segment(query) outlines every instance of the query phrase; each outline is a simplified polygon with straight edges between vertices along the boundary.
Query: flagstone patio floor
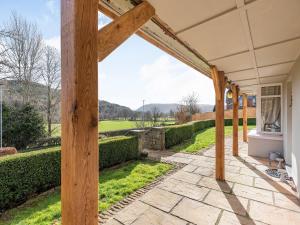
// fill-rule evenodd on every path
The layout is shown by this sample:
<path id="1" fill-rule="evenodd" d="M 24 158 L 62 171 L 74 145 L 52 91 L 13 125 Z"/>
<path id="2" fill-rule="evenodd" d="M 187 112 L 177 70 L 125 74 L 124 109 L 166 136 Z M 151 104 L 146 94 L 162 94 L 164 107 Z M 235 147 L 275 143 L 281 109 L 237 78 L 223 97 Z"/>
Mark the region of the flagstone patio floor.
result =
<path id="1" fill-rule="evenodd" d="M 209 225 L 213 224 L 228 225 L 242 224 L 247 225 L 261 224 L 284 225 L 300 225 L 300 205 L 297 194 L 289 184 L 281 182 L 277 179 L 271 177 L 265 173 L 266 169 L 270 168 L 268 160 L 254 157 L 248 156 L 247 151 L 248 146 L 247 143 L 239 142 L 239 157 L 232 157 L 231 143 L 232 139 L 230 137 L 224 141 L 226 146 L 225 153 L 225 182 L 217 182 L 214 177 L 215 159 L 215 148 L 213 147 L 203 152 L 202 156 L 182 153 L 176 153 L 171 156 L 167 155 L 161 158 L 166 161 L 187 164 L 184 167 L 164 180 L 152 189 L 116 214 L 104 224 L 109 225 L 190 225 L 194 224 L 201 225 Z"/>

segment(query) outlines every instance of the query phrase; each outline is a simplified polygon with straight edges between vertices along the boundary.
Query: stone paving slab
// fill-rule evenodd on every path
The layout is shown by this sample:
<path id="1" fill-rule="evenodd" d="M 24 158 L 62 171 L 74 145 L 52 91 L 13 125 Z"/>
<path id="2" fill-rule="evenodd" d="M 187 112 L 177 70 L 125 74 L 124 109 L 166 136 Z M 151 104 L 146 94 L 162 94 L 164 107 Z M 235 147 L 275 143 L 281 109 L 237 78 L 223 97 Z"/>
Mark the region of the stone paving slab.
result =
<path id="1" fill-rule="evenodd" d="M 107 221 L 106 225 L 193 225 L 197 224 L 212 225 L 233 225 L 237 224 L 250 225 L 286 225 L 300 225 L 300 205 L 297 193 L 293 190 L 289 184 L 280 182 L 279 179 L 271 177 L 264 172 L 268 168 L 274 168 L 275 163 L 270 167 L 267 159 L 255 158 L 247 155 L 247 144 L 239 141 L 239 157 L 232 157 L 232 147 L 230 138 L 225 141 L 226 148 L 225 155 L 225 174 L 226 182 L 217 182 L 214 177 L 215 175 L 215 148 L 213 147 L 205 151 L 200 155 L 194 155 L 182 153 L 164 154 L 164 159 L 170 162 L 187 164 L 187 165 L 168 177 L 147 193 L 127 206 Z"/>
<path id="2" fill-rule="evenodd" d="M 227 182 L 218 181 L 214 178 L 210 177 L 203 177 L 197 184 L 204 187 L 220 191 L 230 193 L 232 191 L 233 183 L 231 182 L 225 181 Z"/>
<path id="3" fill-rule="evenodd" d="M 197 168 L 195 171 L 192 172 L 203 176 L 211 177 L 210 176 L 214 175 L 215 171 L 213 168 L 209 168 L 200 166 L 198 167 Z"/>
<path id="4" fill-rule="evenodd" d="M 202 177 L 202 176 L 197 174 L 186 172 L 182 170 L 179 171 L 170 176 L 170 178 L 176 179 L 187 183 L 194 184 L 198 183 L 199 181 Z"/>
<path id="5" fill-rule="evenodd" d="M 253 201 L 250 201 L 250 209 L 249 214 L 251 218 L 255 218 L 257 220 L 268 224 L 277 225 L 299 225 L 300 223 L 300 213 L 298 213 L 288 210 L 269 205 L 266 204 Z"/>
<path id="6" fill-rule="evenodd" d="M 185 221 L 169 214 L 163 212 L 154 208 L 150 208 L 147 210 L 131 224 L 134 225 L 186 225 L 189 224 Z"/>
<path id="7" fill-rule="evenodd" d="M 220 225 L 255 225 L 265 225 L 265 223 L 257 222 L 259 221 L 254 221 L 253 219 L 238 215 L 225 211 L 223 211 L 221 218 L 219 222 Z"/>
<path id="8" fill-rule="evenodd" d="M 157 187 L 171 192 L 176 194 L 184 196 L 192 199 L 199 200 L 203 200 L 204 198 L 207 194 L 209 190 L 209 189 L 202 187 L 201 187 L 191 184 L 186 183 L 170 178 L 166 180 L 166 181 L 159 185 Z"/>
<path id="9" fill-rule="evenodd" d="M 213 190 L 212 190 L 205 199 L 205 201 L 204 202 L 210 205 L 219 207 L 220 208 L 233 212 L 237 214 L 245 216 L 247 213 L 247 211 L 248 199 L 225 193 Z"/>
<path id="10" fill-rule="evenodd" d="M 168 191 L 163 190 L 158 188 L 155 188 L 151 190 L 143 196 L 142 196 L 140 200 L 143 202 L 162 210 L 162 211 L 169 212 L 170 212 L 173 207 L 182 199 L 182 196 L 177 195 Z"/>
<path id="11" fill-rule="evenodd" d="M 172 214 L 198 225 L 202 225 L 215 224 L 221 211 L 221 210 L 211 206 L 204 204 L 200 202 L 185 198 L 172 210 Z"/>
<path id="12" fill-rule="evenodd" d="M 252 187 L 244 185 L 239 184 L 235 184 L 233 190 L 233 192 L 235 195 L 250 199 L 266 203 L 271 204 L 273 204 L 273 196 L 271 191 L 269 191 Z"/>

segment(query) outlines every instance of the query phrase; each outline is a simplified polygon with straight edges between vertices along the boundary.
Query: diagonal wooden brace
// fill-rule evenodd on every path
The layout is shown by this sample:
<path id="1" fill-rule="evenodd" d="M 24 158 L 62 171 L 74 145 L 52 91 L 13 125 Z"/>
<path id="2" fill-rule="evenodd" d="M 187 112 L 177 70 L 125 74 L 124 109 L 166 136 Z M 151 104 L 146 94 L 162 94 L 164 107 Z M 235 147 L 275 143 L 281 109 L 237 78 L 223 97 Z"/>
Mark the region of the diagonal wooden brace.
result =
<path id="1" fill-rule="evenodd" d="M 98 54 L 98 62 L 102 61 L 105 58 L 133 34 L 153 16 L 155 15 L 155 9 L 147 2 L 145 1 L 135 7 L 119 17 L 98 31 L 98 40 L 97 44 Z"/>

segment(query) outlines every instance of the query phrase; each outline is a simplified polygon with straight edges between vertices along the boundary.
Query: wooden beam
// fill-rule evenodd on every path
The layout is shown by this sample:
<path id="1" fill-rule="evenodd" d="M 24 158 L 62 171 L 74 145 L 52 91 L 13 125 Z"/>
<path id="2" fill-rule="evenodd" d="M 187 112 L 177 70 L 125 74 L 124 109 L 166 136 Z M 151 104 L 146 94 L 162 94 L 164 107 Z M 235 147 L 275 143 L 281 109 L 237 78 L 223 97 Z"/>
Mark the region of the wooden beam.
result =
<path id="1" fill-rule="evenodd" d="M 221 95 L 220 92 L 221 94 L 220 86 L 220 82 L 219 73 L 216 67 L 214 66 L 212 66 L 211 73 L 211 75 L 213 82 L 215 90 L 216 99 L 219 100 L 221 99 Z"/>
<path id="2" fill-rule="evenodd" d="M 153 16 L 155 15 L 155 9 L 146 1 L 143 2 L 116 19 L 98 31 L 98 61 L 102 61 L 106 57 L 112 52 L 127 39 L 133 34 Z"/>
<path id="3" fill-rule="evenodd" d="M 238 86 L 237 86 L 233 84 L 232 86 L 232 90 L 233 108 L 233 118 L 232 122 L 233 126 L 233 139 L 232 148 L 233 156 L 238 156 L 238 126 L 239 120 L 238 113 L 239 103 L 238 99 L 239 95 L 239 91 Z"/>
<path id="4" fill-rule="evenodd" d="M 224 153 L 224 99 L 225 83 L 225 79 L 224 72 L 220 71 L 219 72 L 215 66 L 214 65 L 211 69 L 212 76 L 215 89 L 216 101 L 216 108 L 215 106 L 216 112 L 215 126 L 216 128 L 216 161 L 216 179 L 221 181 L 225 179 Z"/>
<path id="5" fill-rule="evenodd" d="M 248 118 L 247 113 L 247 95 L 245 94 L 243 94 L 243 140 L 244 142 L 248 142 L 248 131 L 247 122 Z"/>
<path id="6" fill-rule="evenodd" d="M 62 79 L 62 88 L 61 92 L 62 106 L 62 130 L 61 175 L 62 225 L 94 225 L 98 224 L 98 181 L 99 177 L 98 148 L 98 87 L 97 44 L 98 22 L 98 0 L 61 0 L 61 35 L 62 69 L 61 73 Z"/>

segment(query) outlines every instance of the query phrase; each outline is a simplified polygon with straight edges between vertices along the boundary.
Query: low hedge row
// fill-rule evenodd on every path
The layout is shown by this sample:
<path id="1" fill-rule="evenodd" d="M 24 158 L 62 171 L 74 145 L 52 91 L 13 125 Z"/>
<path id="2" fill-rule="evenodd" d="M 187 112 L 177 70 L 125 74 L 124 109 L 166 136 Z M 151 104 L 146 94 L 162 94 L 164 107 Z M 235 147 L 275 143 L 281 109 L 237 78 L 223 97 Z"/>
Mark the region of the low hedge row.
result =
<path id="1" fill-rule="evenodd" d="M 60 146 L 52 148 L 34 151 L 7 156 L 0 158 L 0 211 L 13 207 L 25 201 L 33 195 L 47 190 L 53 187 L 60 185 L 60 163 L 61 157 Z M 138 158 L 138 141 L 137 137 L 118 137 L 110 138 L 99 141 L 99 158 L 100 162 L 99 167 L 102 168 L 109 167 L 120 163 Z"/>
<path id="2" fill-rule="evenodd" d="M 205 121 L 198 121 L 185 124 L 181 125 L 171 126 L 165 128 L 165 146 L 166 148 L 170 148 L 172 146 L 179 144 L 184 141 L 190 139 L 194 134 L 194 133 L 207 128 L 215 126 L 215 121 L 213 120 L 207 120 Z"/>
<path id="3" fill-rule="evenodd" d="M 215 120 L 208 120 L 204 121 L 199 121 L 191 122 L 186 124 L 173 126 L 169 126 L 165 128 L 165 148 L 169 148 L 191 138 L 196 132 L 203 130 L 207 128 L 214 127 L 215 125 Z M 256 118 L 248 118 L 248 125 L 256 125 Z M 227 126 L 231 126 L 232 124 L 232 119 L 225 119 L 224 121 L 224 125 Z M 243 121 L 241 117 L 239 120 L 239 125 L 243 125 Z"/>

